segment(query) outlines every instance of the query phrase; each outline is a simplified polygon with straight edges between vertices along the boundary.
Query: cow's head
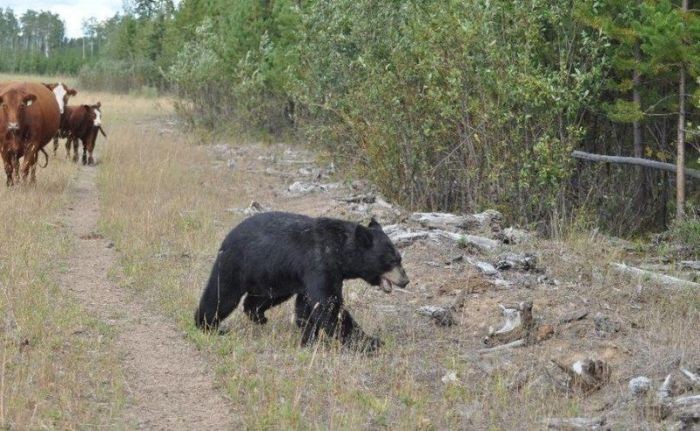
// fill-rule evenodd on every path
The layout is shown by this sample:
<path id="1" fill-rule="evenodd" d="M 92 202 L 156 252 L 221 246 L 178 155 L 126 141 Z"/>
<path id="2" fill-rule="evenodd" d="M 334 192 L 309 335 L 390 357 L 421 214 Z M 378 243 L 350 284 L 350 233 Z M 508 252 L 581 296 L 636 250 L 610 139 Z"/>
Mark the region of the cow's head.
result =
<path id="1" fill-rule="evenodd" d="M 27 108 L 31 106 L 37 99 L 36 95 L 21 89 L 13 88 L 0 94 L 0 123 L 4 127 L 0 132 L 6 141 L 14 151 L 20 151 L 21 139 L 20 133 L 25 124 L 25 117 Z"/>
<path id="2" fill-rule="evenodd" d="M 101 115 L 102 117 L 101 108 L 101 102 L 98 101 L 96 104 L 90 106 L 91 110 L 91 117 L 93 120 L 93 126 L 96 127 L 100 127 L 102 123 L 101 122 Z"/>
<path id="3" fill-rule="evenodd" d="M 54 95 L 59 106 L 60 113 L 63 114 L 65 106 L 66 106 L 70 97 L 76 95 L 77 91 L 68 87 L 63 83 L 43 83 Z"/>

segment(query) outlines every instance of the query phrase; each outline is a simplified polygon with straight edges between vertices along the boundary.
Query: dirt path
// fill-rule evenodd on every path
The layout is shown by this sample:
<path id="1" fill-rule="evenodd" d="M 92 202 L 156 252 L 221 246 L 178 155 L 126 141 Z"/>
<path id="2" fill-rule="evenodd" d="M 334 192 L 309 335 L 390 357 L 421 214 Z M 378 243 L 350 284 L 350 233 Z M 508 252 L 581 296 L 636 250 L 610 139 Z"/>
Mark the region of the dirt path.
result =
<path id="1" fill-rule="evenodd" d="M 129 429 L 169 430 L 178 429 L 233 429 L 233 417 L 226 399 L 213 387 L 214 377 L 205 360 L 195 348 L 185 340 L 174 324 L 154 311 L 139 294 L 123 290 L 107 275 L 116 268 L 117 256 L 109 241 L 94 234 L 100 211 L 95 168 L 82 167 L 71 192 L 74 197 L 66 212 L 65 223 L 71 234 L 75 236 L 77 245 L 72 256 L 66 263 L 68 270 L 61 277 L 61 284 L 64 289 L 77 297 L 87 310 L 112 327 L 115 332 L 115 345 L 120 357 L 127 384 L 127 397 L 123 420 Z"/>

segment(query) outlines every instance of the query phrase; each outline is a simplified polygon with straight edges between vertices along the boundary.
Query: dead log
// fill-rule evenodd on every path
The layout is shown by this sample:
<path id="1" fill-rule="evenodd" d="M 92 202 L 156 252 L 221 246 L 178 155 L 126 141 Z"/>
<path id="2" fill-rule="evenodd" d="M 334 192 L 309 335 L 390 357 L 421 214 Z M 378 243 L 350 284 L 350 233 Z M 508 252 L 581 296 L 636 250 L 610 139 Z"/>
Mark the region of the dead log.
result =
<path id="1" fill-rule="evenodd" d="M 493 210 L 487 210 L 481 213 L 464 215 L 460 215 L 448 213 L 440 213 L 436 212 L 428 213 L 413 213 L 410 218 L 413 221 L 418 223 L 427 228 L 457 231 L 459 230 L 468 231 L 477 230 L 500 231 L 503 217 L 500 212 Z"/>
<path id="2" fill-rule="evenodd" d="M 487 238 L 479 236 L 466 234 L 461 234 L 440 230 L 435 230 L 430 232 L 432 237 L 437 238 L 446 238 L 467 246 L 471 246 L 481 250 L 489 251 L 494 249 L 500 245 L 497 241 Z"/>
<path id="3" fill-rule="evenodd" d="M 484 348 L 477 351 L 480 354 L 484 354 L 507 350 L 512 348 L 525 346 L 528 342 L 524 339 L 519 339 L 512 342 L 506 344 L 488 348 Z"/>
<path id="4" fill-rule="evenodd" d="M 431 239 L 437 241 L 447 240 L 456 242 L 460 244 L 470 245 L 480 250 L 491 250 L 499 246 L 498 242 L 488 238 L 472 235 L 461 234 L 440 230 L 419 230 L 415 231 L 398 225 L 390 225 L 383 230 L 396 246 L 400 248 L 408 246 L 417 240 L 426 239 Z"/>
<path id="5" fill-rule="evenodd" d="M 682 268 L 686 269 L 690 269 L 700 271 L 700 261 L 681 261 L 680 263 Z"/>
<path id="6" fill-rule="evenodd" d="M 677 169 L 676 165 L 668 163 L 647 159 L 634 157 L 612 156 L 588 153 L 581 151 L 572 151 L 571 157 L 583 160 L 619 164 L 627 164 L 640 166 L 667 171 L 676 173 Z M 692 169 L 686 168 L 685 167 L 684 172 L 686 176 L 698 179 L 700 179 L 700 171 Z"/>
<path id="7" fill-rule="evenodd" d="M 692 395 L 690 396 L 686 396 L 675 398 L 672 403 L 674 407 L 683 408 L 698 405 L 700 405 L 700 395 Z"/>
<path id="8" fill-rule="evenodd" d="M 695 388 L 700 388 L 700 376 L 697 374 L 690 371 L 686 369 L 682 368 L 681 371 L 683 374 Z"/>
<path id="9" fill-rule="evenodd" d="M 489 334 L 482 340 L 485 345 L 492 346 L 495 344 L 509 343 L 519 339 L 523 339 L 526 343 L 530 341 L 531 332 L 535 324 L 532 314 L 533 303 L 529 301 L 527 302 L 522 302 L 518 304 L 506 305 L 499 304 L 503 314 L 505 321 L 503 325 L 500 329 L 496 330 L 492 327 L 489 328 Z"/>
<path id="10" fill-rule="evenodd" d="M 666 275 L 644 270 L 619 263 L 614 263 L 609 263 L 616 271 L 637 277 L 651 280 L 665 286 L 677 288 L 700 288 L 700 284 L 693 282 Z"/>

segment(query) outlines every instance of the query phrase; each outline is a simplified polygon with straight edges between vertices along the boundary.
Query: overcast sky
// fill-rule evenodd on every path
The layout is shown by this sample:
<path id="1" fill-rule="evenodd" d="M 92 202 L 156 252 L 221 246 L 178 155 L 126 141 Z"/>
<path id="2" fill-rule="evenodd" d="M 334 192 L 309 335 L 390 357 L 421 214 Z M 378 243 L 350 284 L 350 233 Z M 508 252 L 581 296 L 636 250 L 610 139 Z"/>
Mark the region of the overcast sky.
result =
<path id="1" fill-rule="evenodd" d="M 27 9 L 40 10 L 46 10 L 58 14 L 64 22 L 66 27 L 66 36 L 72 38 L 80 37 L 83 35 L 82 28 L 82 21 L 87 18 L 94 17 L 99 21 L 106 19 L 123 10 L 123 0 L 0 0 L 0 7 L 5 8 L 9 7 L 14 10 L 16 16 L 21 16 Z"/>

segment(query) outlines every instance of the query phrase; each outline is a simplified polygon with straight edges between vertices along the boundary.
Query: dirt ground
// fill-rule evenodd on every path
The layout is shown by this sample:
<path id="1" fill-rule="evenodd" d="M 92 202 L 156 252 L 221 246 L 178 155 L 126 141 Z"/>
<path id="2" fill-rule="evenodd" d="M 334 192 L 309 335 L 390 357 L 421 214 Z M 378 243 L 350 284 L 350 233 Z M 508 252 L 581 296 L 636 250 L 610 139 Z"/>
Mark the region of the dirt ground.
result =
<path id="1" fill-rule="evenodd" d="M 157 306 L 118 286 L 109 276 L 117 267 L 117 255 L 112 241 L 101 237 L 96 228 L 99 215 L 99 198 L 96 183 L 96 167 L 82 167 L 71 187 L 72 200 L 66 209 L 64 224 L 77 242 L 76 250 L 65 264 L 67 270 L 62 275 L 60 282 L 61 287 L 79 299 L 86 310 L 110 326 L 116 334 L 114 342 L 126 380 L 127 401 L 124 416 L 125 426 L 130 429 L 164 430 L 205 428 L 210 429 L 232 429 L 233 423 L 228 401 L 214 387 L 214 377 L 206 359 L 188 342 L 174 324 L 157 311 Z"/>

